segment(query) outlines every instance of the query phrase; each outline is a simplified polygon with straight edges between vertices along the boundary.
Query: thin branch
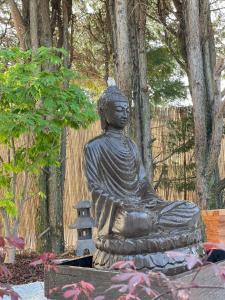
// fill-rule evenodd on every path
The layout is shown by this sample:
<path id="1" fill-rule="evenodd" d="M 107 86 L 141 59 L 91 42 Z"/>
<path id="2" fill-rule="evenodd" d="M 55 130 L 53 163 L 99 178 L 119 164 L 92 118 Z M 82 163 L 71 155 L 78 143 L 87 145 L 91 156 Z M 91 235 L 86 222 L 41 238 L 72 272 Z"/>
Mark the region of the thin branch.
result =
<path id="1" fill-rule="evenodd" d="M 28 197 L 24 198 L 23 203 L 27 202 L 27 201 L 31 200 L 35 197 L 39 195 L 39 192 L 38 192 L 34 194 L 33 194 Z"/>
<path id="2" fill-rule="evenodd" d="M 223 117 L 225 113 L 225 99 L 223 99 L 220 104 L 220 105 L 217 117 L 220 118 L 218 117 Z"/>
<path id="3" fill-rule="evenodd" d="M 25 175 L 24 184 L 21 199 L 18 199 L 17 204 L 17 217 L 14 223 L 14 234 L 18 233 L 17 232 L 20 221 L 24 206 L 25 201 L 23 200 L 26 198 L 28 185 L 28 181 L 29 177 L 28 174 L 29 174 L 27 170 L 25 173 Z"/>
<path id="4" fill-rule="evenodd" d="M 160 151 L 153 159 L 153 165 L 154 163 L 154 162 L 157 158 L 163 154 L 163 151 Z M 159 148 L 160 148 L 160 147 L 159 146 Z"/>
<path id="5" fill-rule="evenodd" d="M 190 140 L 187 141 L 187 142 L 176 148 L 164 158 L 161 160 L 154 162 L 153 163 L 154 166 L 160 163 L 164 162 L 172 156 L 181 150 L 184 146 L 188 144 L 189 141 L 190 143 Z"/>
<path id="6" fill-rule="evenodd" d="M 29 173 L 30 172 L 26 171 L 25 172 L 24 186 L 23 188 L 21 200 L 23 203 L 25 200 L 27 195 L 28 183 L 29 175 L 28 177 Z"/>
<path id="7" fill-rule="evenodd" d="M 216 77 L 220 77 L 222 72 L 225 68 L 225 59 L 221 57 L 220 57 L 217 62 L 215 68 L 215 75 Z"/>
<path id="8" fill-rule="evenodd" d="M 161 182 L 163 176 L 166 172 L 166 167 L 167 169 L 166 165 L 163 165 L 159 178 L 157 181 L 158 182 L 154 185 L 154 189 L 157 190 Z"/>
<path id="9" fill-rule="evenodd" d="M 0 156 L 0 160 L 3 164 L 4 162 L 4 161 L 1 155 Z"/>
<path id="10" fill-rule="evenodd" d="M 17 175 L 13 170 L 12 177 L 12 187 L 13 197 L 13 201 L 16 202 L 16 198 L 17 186 Z M 11 138 L 11 143 L 12 153 L 13 165 L 15 168 L 17 163 L 16 160 L 16 151 L 14 138 Z"/>
<path id="11" fill-rule="evenodd" d="M 182 69 L 186 71 L 187 68 L 186 67 L 185 63 L 181 61 L 181 60 L 176 52 L 171 45 L 167 32 L 165 30 L 165 40 L 166 44 L 172 55 L 180 66 L 181 66 Z"/>
<path id="12" fill-rule="evenodd" d="M 221 8 L 210 9 L 211 12 L 218 11 L 224 9 L 225 9 L 225 7 L 219 7 Z"/>
<path id="13" fill-rule="evenodd" d="M 221 92 L 221 98 L 223 99 L 225 96 L 225 87 Z"/>
<path id="14" fill-rule="evenodd" d="M 220 181 L 217 186 L 216 188 L 216 192 L 219 193 L 224 189 L 225 189 L 225 178 L 224 178 L 221 180 Z"/>
<path id="15" fill-rule="evenodd" d="M 4 227 L 5 229 L 5 236 L 9 236 L 11 235 L 10 228 L 10 223 L 9 218 L 5 210 L 5 208 L 0 208 L 0 211 L 2 215 L 5 225 Z"/>
<path id="16" fill-rule="evenodd" d="M 9 163 L 11 163 L 11 157 L 10 148 L 8 148 L 7 155 L 8 164 Z"/>
<path id="17" fill-rule="evenodd" d="M 167 155 L 164 159 L 154 162 L 153 163 L 154 167 L 156 165 L 164 162 L 171 157 L 177 152 L 177 149 L 174 150 L 174 151 Z"/>
<path id="18" fill-rule="evenodd" d="M 221 289 L 225 290 L 225 287 L 219 286 L 212 286 L 208 285 L 210 286 L 204 285 L 194 285 L 196 286 L 190 285 L 191 286 L 186 285 L 188 286 L 184 286 L 182 287 L 176 288 L 176 291 L 182 290 L 197 289 Z M 167 291 L 158 295 L 151 300 L 157 300 L 164 296 L 165 296 L 172 293 L 172 291 L 170 290 Z"/>
<path id="19" fill-rule="evenodd" d="M 50 227 L 48 227 L 48 228 L 43 231 L 43 232 L 38 235 L 38 237 L 39 239 L 44 236 L 44 235 L 50 231 Z"/>
<path id="20" fill-rule="evenodd" d="M 164 20 L 160 18 L 161 19 L 156 18 L 148 13 L 146 13 L 146 16 L 153 20 L 154 21 L 164 26 L 165 29 L 174 36 L 177 37 L 178 34 L 176 30 L 171 26 L 166 23 L 166 21 L 164 21 Z"/>
<path id="21" fill-rule="evenodd" d="M 183 181 L 184 179 L 184 177 L 180 178 L 173 177 L 175 178 L 167 178 L 167 181 L 172 182 Z M 196 179 L 196 176 L 190 176 L 186 177 L 186 180 L 195 179 Z M 157 182 L 157 180 L 155 180 L 152 182 Z"/>

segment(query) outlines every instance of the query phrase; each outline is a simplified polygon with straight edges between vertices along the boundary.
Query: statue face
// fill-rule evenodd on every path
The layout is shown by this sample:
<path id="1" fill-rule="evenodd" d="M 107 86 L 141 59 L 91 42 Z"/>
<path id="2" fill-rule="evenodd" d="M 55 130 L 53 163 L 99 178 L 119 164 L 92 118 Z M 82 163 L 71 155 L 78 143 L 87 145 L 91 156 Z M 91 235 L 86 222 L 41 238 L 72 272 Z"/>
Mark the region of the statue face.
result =
<path id="1" fill-rule="evenodd" d="M 126 126 L 129 120 L 129 105 L 128 101 L 109 101 L 105 110 L 105 117 L 107 124 L 115 128 L 122 129 Z"/>

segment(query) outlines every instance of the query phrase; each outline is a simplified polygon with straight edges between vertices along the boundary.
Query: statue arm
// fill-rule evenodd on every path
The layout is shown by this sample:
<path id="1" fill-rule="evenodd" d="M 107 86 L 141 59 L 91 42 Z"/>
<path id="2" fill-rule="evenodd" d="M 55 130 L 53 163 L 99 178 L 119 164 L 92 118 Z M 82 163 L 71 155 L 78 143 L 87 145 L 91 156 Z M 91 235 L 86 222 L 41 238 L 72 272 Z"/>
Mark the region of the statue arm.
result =
<path id="1" fill-rule="evenodd" d="M 114 220 L 117 209 L 121 205 L 119 200 L 112 195 L 111 195 L 105 190 L 101 181 L 101 175 L 99 171 L 98 164 L 99 163 L 98 148 L 89 148 L 89 144 L 85 148 L 85 167 L 89 190 L 91 191 L 92 195 L 93 204 L 92 211 L 93 216 L 96 221 L 98 229 L 98 235 L 106 235 L 111 233 Z"/>
<path id="2" fill-rule="evenodd" d="M 105 200 L 105 201 L 112 202 L 116 204 L 120 204 L 120 200 L 115 198 L 114 196 L 109 194 L 104 188 L 104 187 L 99 179 L 101 178 L 101 176 L 98 169 L 98 151 L 95 151 L 95 149 L 90 149 L 88 145 L 86 145 L 85 148 L 85 165 L 86 175 L 88 183 L 88 187 L 90 191 L 92 194 L 93 199 L 97 199 L 101 198 Z"/>

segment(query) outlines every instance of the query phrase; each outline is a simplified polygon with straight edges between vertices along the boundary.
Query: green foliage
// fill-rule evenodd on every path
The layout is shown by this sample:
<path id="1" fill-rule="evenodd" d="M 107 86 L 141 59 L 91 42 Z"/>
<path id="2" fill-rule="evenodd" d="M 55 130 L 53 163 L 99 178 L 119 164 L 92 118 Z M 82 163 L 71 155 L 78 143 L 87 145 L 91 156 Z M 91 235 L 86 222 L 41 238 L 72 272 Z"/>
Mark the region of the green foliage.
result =
<path id="1" fill-rule="evenodd" d="M 186 88 L 182 80 L 183 73 L 166 47 L 158 46 L 149 49 L 147 53 L 147 71 L 149 86 L 150 84 L 151 96 L 150 94 L 151 103 L 155 105 L 161 104 L 165 104 L 173 101 L 177 99 L 185 99 L 186 95 Z"/>
<path id="2" fill-rule="evenodd" d="M 15 202 L 13 200 L 13 194 L 9 192 L 6 192 L 3 198 L 1 198 L 0 203 L 0 208 L 5 210 L 8 215 L 12 217 L 15 217 L 17 213 L 17 210 Z"/>
<path id="3" fill-rule="evenodd" d="M 81 16 L 76 19 L 76 30 L 74 30 L 73 37 L 74 45 L 73 50 L 75 58 L 72 63 L 82 76 L 81 78 L 75 81 L 87 91 L 92 99 L 97 100 L 102 92 L 106 87 L 105 79 L 114 74 L 114 67 L 112 53 L 112 46 L 110 22 L 109 16 L 107 15 L 106 6 L 104 1 L 94 0 L 86 1 L 77 1 L 73 8 L 76 16 Z"/>
<path id="4" fill-rule="evenodd" d="M 77 78 L 77 74 L 64 67 L 63 62 L 64 55 L 67 55 L 64 49 L 48 48 L 41 47 L 35 54 L 30 51 L 23 51 L 17 48 L 6 50 L 0 50 L 0 143 L 5 145 L 9 156 L 1 158 L 0 165 L 0 187 L 4 192 L 0 202 L 0 207 L 6 207 L 8 212 L 15 213 L 11 204 L 12 201 L 7 193 L 11 192 L 15 175 L 27 173 L 32 174 L 38 174 L 43 166 L 59 165 L 58 159 L 61 131 L 63 127 L 71 127 L 77 129 L 81 127 L 87 127 L 90 123 L 96 119 L 95 108 L 93 104 L 86 95 L 78 86 L 73 84 L 65 85 L 65 81 L 73 80 Z"/>

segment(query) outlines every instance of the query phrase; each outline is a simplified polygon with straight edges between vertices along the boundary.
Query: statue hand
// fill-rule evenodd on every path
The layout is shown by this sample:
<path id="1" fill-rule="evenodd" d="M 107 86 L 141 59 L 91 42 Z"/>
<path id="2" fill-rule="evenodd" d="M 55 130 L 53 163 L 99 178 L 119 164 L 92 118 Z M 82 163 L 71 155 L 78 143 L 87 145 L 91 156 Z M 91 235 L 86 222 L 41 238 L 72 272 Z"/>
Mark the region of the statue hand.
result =
<path id="1" fill-rule="evenodd" d="M 118 199 L 114 200 L 115 205 L 120 209 L 125 210 L 134 211 L 136 207 L 134 204 L 129 201 L 125 199 L 121 200 L 122 199 Z"/>
<path id="2" fill-rule="evenodd" d="M 126 200 L 117 199 L 112 202 L 116 203 L 114 204 L 120 208 L 122 208 L 127 204 Z"/>
<path id="3" fill-rule="evenodd" d="M 132 212 L 143 211 L 143 206 L 140 205 L 140 201 L 131 201 L 133 202 L 128 201 L 124 201 L 123 204 L 123 209 L 124 209 L 129 212 Z"/>

